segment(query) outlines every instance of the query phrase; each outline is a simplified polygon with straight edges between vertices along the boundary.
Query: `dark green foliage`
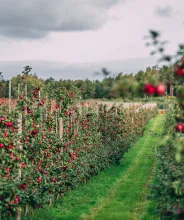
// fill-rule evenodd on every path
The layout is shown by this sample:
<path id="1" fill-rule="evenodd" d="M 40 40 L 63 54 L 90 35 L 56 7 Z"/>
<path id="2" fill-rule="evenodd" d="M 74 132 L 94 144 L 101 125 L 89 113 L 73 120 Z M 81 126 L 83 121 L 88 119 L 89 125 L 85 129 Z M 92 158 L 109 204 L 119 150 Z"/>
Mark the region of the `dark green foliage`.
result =
<path id="1" fill-rule="evenodd" d="M 40 86 L 41 96 L 49 94 L 53 97 L 58 93 L 58 90 L 65 90 L 69 91 L 73 88 L 80 90 L 82 100 L 83 99 L 95 99 L 93 98 L 102 99 L 115 99 L 120 98 L 132 100 L 136 97 L 140 97 L 141 98 L 146 97 L 143 91 L 136 91 L 138 84 L 143 85 L 140 87 L 144 88 L 144 82 L 147 82 L 151 77 L 161 81 L 165 80 L 169 82 L 173 79 L 171 72 L 172 72 L 172 67 L 164 66 L 160 68 L 157 66 L 152 66 L 154 67 L 149 67 L 144 71 L 141 70 L 134 74 L 119 73 L 114 76 L 109 75 L 107 70 L 102 70 L 102 74 L 106 77 L 102 80 L 91 80 L 87 79 L 83 80 L 64 80 L 60 79 L 59 82 L 51 77 L 45 80 L 38 77 L 36 73 L 32 74 L 31 71 L 31 67 L 25 67 L 22 74 L 26 76 L 27 85 L 28 89 L 28 97 L 31 97 L 31 92 L 35 85 Z M 17 98 L 18 94 L 18 85 L 21 81 L 21 74 L 19 74 L 11 79 L 12 81 L 12 97 Z M 1 83 L 0 93 L 0 97 L 8 97 L 8 82 L 4 79 Z M 168 93 L 170 86 L 168 83 Z"/>

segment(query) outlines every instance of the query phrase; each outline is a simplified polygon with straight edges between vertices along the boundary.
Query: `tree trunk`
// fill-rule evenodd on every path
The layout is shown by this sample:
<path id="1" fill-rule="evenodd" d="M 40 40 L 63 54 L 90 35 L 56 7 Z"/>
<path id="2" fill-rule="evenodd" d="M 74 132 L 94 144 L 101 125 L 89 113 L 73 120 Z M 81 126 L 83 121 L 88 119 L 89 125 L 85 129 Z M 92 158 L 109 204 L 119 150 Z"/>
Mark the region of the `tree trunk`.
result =
<path id="1" fill-rule="evenodd" d="M 25 206 L 25 210 L 24 215 L 26 218 L 28 211 L 28 204 L 26 202 Z"/>
<path id="2" fill-rule="evenodd" d="M 17 209 L 17 213 L 16 220 L 21 220 L 21 207 L 18 207 Z"/>
<path id="3" fill-rule="evenodd" d="M 173 86 L 171 82 L 170 83 L 170 96 L 173 96 Z"/>

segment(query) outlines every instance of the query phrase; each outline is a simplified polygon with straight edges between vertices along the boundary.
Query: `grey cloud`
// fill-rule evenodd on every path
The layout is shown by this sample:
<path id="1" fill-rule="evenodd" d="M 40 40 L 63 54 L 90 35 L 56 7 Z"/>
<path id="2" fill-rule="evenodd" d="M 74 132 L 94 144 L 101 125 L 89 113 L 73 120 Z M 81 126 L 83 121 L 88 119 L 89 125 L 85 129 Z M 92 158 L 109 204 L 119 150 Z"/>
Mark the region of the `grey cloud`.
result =
<path id="1" fill-rule="evenodd" d="M 90 30 L 97 29 L 103 26 L 109 19 L 108 14 L 108 9 L 117 4 L 126 0 L 51 0 L 33 0 L 29 1 L 19 0 L 0 0 L 0 35 L 15 38 L 40 38 L 46 36 L 53 31 L 69 31 Z"/>
<path id="2" fill-rule="evenodd" d="M 22 39 L 22 38 L 26 39 L 29 38 L 33 39 L 37 39 L 45 37 L 46 33 L 43 31 L 32 30 L 28 30 L 24 28 L 14 28 L 8 29 L 10 28 L 6 29 L 8 28 L 0 30 L 0 35 L 2 32 L 2 36 L 3 35 L 10 38 L 14 37 L 17 38 Z"/>
<path id="3" fill-rule="evenodd" d="M 173 13 L 173 11 L 172 7 L 168 6 L 164 6 L 166 7 L 156 7 L 155 10 L 156 15 L 166 17 L 171 17 Z"/>

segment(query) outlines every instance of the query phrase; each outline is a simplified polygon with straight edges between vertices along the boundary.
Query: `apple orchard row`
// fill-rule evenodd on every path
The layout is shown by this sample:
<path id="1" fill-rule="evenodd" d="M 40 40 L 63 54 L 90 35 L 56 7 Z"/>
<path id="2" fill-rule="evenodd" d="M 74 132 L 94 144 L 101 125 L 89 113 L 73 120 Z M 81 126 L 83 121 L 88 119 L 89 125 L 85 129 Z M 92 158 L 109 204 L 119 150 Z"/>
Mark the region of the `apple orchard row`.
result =
<path id="1" fill-rule="evenodd" d="M 141 109 L 138 111 L 134 106 L 127 109 L 120 107 L 111 107 L 99 105 L 92 108 L 80 107 L 74 103 L 75 93 L 67 93 L 62 95 L 62 98 L 57 98 L 54 107 L 52 101 L 38 96 L 39 87 L 36 87 L 31 98 L 27 98 L 23 95 L 20 96 L 16 104 L 10 112 L 7 111 L 7 106 L 2 105 L 0 111 L 0 202 L 1 216 L 14 216 L 16 212 L 26 211 L 26 207 L 30 206 L 34 208 L 42 208 L 44 204 L 52 203 L 56 199 L 67 191 L 76 187 L 80 184 L 85 182 L 89 179 L 114 163 L 118 163 L 121 159 L 123 155 L 128 149 L 143 133 L 146 125 L 149 120 L 156 115 L 157 111 L 155 108 L 149 109 Z"/>

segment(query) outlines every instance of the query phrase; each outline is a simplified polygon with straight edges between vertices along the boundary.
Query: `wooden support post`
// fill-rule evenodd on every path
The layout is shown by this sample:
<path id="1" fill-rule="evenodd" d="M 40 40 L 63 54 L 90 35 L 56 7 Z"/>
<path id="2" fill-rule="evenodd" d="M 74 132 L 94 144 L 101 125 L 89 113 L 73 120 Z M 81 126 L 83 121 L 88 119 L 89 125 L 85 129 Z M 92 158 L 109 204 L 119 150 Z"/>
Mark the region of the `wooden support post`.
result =
<path id="1" fill-rule="evenodd" d="M 86 177 L 83 177 L 82 182 L 84 185 L 86 182 Z"/>
<path id="2" fill-rule="evenodd" d="M 47 120 L 47 107 L 48 101 L 47 103 L 48 97 L 49 96 L 46 96 L 45 105 L 45 117 Z"/>
<path id="3" fill-rule="evenodd" d="M 20 83 L 18 83 L 18 97 L 19 99 L 20 91 Z"/>
<path id="4" fill-rule="evenodd" d="M 89 107 L 89 103 L 87 101 L 86 106 L 86 111 L 88 112 Z"/>
<path id="5" fill-rule="evenodd" d="M 80 118 L 80 114 L 78 110 L 76 113 L 77 117 L 76 119 L 75 117 L 75 122 L 76 120 L 77 118 L 76 126 L 76 131 L 79 132 Z"/>
<path id="6" fill-rule="evenodd" d="M 57 111 L 56 112 L 55 116 L 56 114 L 55 119 L 55 124 L 56 128 L 55 126 L 56 135 L 58 132 L 58 124 Z"/>
<path id="7" fill-rule="evenodd" d="M 115 106 L 115 117 L 117 114 L 117 108 L 119 107 Z"/>
<path id="8" fill-rule="evenodd" d="M 20 205 L 17 209 L 17 213 L 16 220 L 21 220 L 21 209 Z"/>
<path id="9" fill-rule="evenodd" d="M 73 114 L 72 116 L 73 110 L 70 109 L 69 115 L 68 118 L 68 123 L 69 129 L 68 127 L 69 131 L 69 135 L 72 129 L 72 120 Z M 71 150 L 72 146 L 70 142 L 70 139 L 68 139 L 68 146 L 69 144 Z"/>
<path id="10" fill-rule="evenodd" d="M 43 115 L 44 111 L 43 110 L 43 106 L 40 110 L 40 116 L 41 122 L 43 119 Z M 40 93 L 40 89 L 38 93 L 38 99 L 40 103 L 40 97 L 41 99 Z"/>
<path id="11" fill-rule="evenodd" d="M 173 85 L 170 81 L 170 96 L 173 97 Z"/>
<path id="12" fill-rule="evenodd" d="M 62 118 L 59 118 L 59 136 L 62 141 L 63 139 L 63 122 Z"/>
<path id="13" fill-rule="evenodd" d="M 63 135 L 64 130 L 63 126 L 64 128 L 63 124 L 63 120 L 60 116 L 59 121 L 59 136 L 61 140 L 62 143 L 63 141 Z M 60 155 L 62 159 L 62 165 L 64 165 L 64 156 L 63 149 L 60 153 Z"/>
<path id="14" fill-rule="evenodd" d="M 73 110 L 70 110 L 69 115 L 69 116 L 68 120 L 69 118 L 68 122 L 69 126 L 72 126 L 72 122 Z M 70 113 L 71 113 L 71 114 L 70 115 Z"/>
<path id="15" fill-rule="evenodd" d="M 24 215 L 26 218 L 28 211 L 28 204 L 26 202 L 25 206 L 25 210 Z"/>
<path id="16" fill-rule="evenodd" d="M 11 106 L 11 79 L 9 82 L 9 112 L 10 114 Z"/>
<path id="17" fill-rule="evenodd" d="M 51 200 L 53 199 L 50 199 L 50 202 L 49 206 L 52 206 L 53 201 Z"/>
<path id="18" fill-rule="evenodd" d="M 22 114 L 19 114 L 18 123 L 18 134 L 22 134 Z M 19 206 L 18 205 L 17 212 L 16 220 L 21 220 L 21 207 Z M 21 165 L 20 163 L 18 173 L 18 178 L 20 182 L 21 180 Z M 19 148 L 21 151 L 22 147 L 21 142 Z"/>
<path id="19" fill-rule="evenodd" d="M 27 83 L 26 81 L 25 88 L 25 96 L 27 100 Z"/>

